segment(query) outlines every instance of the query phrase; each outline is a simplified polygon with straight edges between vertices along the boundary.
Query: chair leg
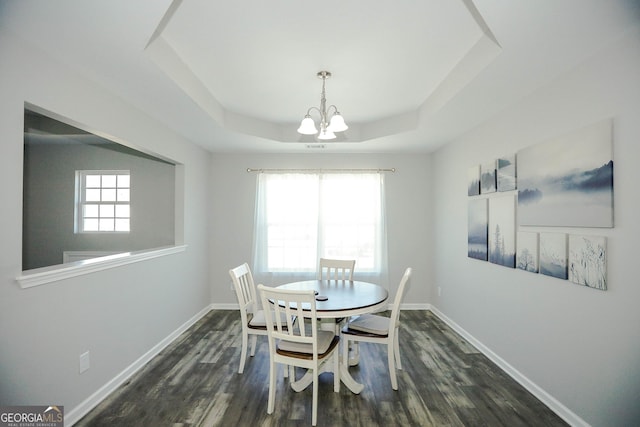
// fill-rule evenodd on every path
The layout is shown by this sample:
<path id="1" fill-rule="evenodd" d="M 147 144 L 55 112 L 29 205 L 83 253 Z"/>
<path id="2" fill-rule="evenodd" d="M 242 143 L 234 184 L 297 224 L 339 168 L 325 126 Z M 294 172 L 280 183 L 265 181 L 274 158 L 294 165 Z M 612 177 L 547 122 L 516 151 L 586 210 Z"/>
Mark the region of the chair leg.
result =
<path id="1" fill-rule="evenodd" d="M 333 361 L 334 367 L 333 365 L 334 387 L 334 392 L 339 392 L 340 390 L 340 365 L 339 367 L 340 359 L 339 355 L 340 357 L 339 351 L 335 351 L 332 357 L 333 357 Z"/>
<path id="2" fill-rule="evenodd" d="M 394 345 L 393 342 L 388 342 L 387 348 L 388 358 L 389 372 L 393 390 L 398 390 L 397 379 L 395 369 L 395 365 L 394 361 L 395 357 Z"/>
<path id="3" fill-rule="evenodd" d="M 240 363 L 238 373 L 241 374 L 243 373 L 245 362 L 247 352 L 248 340 L 248 334 L 243 329 L 242 336 L 242 346 L 240 359 Z"/>
<path id="4" fill-rule="evenodd" d="M 313 370 L 313 388 L 312 411 L 312 425 L 316 427 L 317 421 L 317 415 L 318 393 L 318 367 L 316 366 Z"/>
<path id="5" fill-rule="evenodd" d="M 255 356 L 255 352 L 257 340 L 257 335 L 253 334 L 252 333 L 251 340 L 251 350 L 250 354 L 252 357 Z"/>
<path id="6" fill-rule="evenodd" d="M 269 389 L 268 404 L 267 413 L 271 415 L 274 411 L 275 402 L 276 374 L 276 366 L 275 362 L 271 361 L 270 360 L 269 381 Z"/>
<path id="7" fill-rule="evenodd" d="M 402 366 L 401 362 L 399 346 L 398 331 L 396 331 L 396 333 L 394 337 L 394 348 L 395 360 L 397 368 L 397 369 L 402 370 Z"/>

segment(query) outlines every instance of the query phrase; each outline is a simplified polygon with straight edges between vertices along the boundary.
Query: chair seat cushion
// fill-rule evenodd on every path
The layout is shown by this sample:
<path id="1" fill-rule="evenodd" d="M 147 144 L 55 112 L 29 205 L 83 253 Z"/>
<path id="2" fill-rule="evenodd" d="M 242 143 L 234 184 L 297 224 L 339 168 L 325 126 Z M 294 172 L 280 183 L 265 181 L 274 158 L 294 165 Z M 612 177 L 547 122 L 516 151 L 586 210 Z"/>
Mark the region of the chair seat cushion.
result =
<path id="1" fill-rule="evenodd" d="M 313 354 L 312 344 L 293 342 L 284 340 L 280 340 L 278 344 L 278 351 L 296 353 Z M 337 338 L 333 331 L 318 330 L 318 334 L 317 338 L 318 342 L 318 354 L 322 355 L 330 349 L 335 338 Z"/>
<path id="2" fill-rule="evenodd" d="M 348 323 L 348 327 L 346 329 L 353 331 L 363 332 L 378 335 L 387 336 L 389 332 L 389 327 L 390 319 L 386 317 L 377 315 L 365 314 Z"/>
<path id="3" fill-rule="evenodd" d="M 249 327 L 257 329 L 266 329 L 266 320 L 265 315 L 263 310 L 259 310 L 255 312 L 252 318 L 249 322 Z M 286 313 L 280 313 L 281 320 L 285 329 L 286 329 Z M 275 317 L 274 319 L 274 328 L 275 326 Z M 275 316 L 275 312 L 271 314 Z"/>

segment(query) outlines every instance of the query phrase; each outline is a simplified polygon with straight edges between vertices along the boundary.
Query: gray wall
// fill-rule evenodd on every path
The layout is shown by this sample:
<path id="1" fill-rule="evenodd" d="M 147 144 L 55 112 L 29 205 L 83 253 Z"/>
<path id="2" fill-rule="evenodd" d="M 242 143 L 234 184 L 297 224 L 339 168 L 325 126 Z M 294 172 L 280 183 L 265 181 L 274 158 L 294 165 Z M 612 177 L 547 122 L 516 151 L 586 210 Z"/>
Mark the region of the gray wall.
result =
<path id="1" fill-rule="evenodd" d="M 174 245 L 175 201 L 175 166 L 170 164 L 114 150 L 104 146 L 75 143 L 32 143 L 25 152 L 25 178 L 23 230 L 23 269 L 27 270 L 45 266 L 61 264 L 64 251 L 134 251 L 170 245 Z M 75 175 L 77 170 L 129 170 L 131 178 L 131 231 L 127 233 L 74 233 Z"/>
<path id="2" fill-rule="evenodd" d="M 50 58 L 45 53 L 13 38 L 0 29 L 0 51 L 5 59 L 0 62 L 0 157 L 2 164 L 0 171 L 0 198 L 3 204 L 0 228 L 0 405 L 46 404 L 51 403 L 64 405 L 67 414 L 75 408 L 164 339 L 210 305 L 210 293 L 208 283 L 208 207 L 209 153 L 174 134 L 167 128 L 90 81 L 84 80 L 73 70 Z M 21 290 L 15 279 L 21 272 L 22 210 L 23 118 L 25 101 L 135 145 L 152 153 L 161 154 L 184 165 L 184 196 L 184 208 L 175 213 L 179 220 L 184 219 L 184 240 L 187 251 Z M 91 369 L 79 375 L 79 354 L 90 350 Z"/>
<path id="3" fill-rule="evenodd" d="M 640 235 L 639 210 L 640 150 L 640 36 L 636 30 L 610 46 L 569 73 L 537 91 L 481 127 L 435 153 L 432 159 L 434 190 L 435 283 L 431 299 L 436 307 L 518 371 L 589 424 L 596 426 L 617 426 L 638 425 L 640 420 L 640 311 L 637 307 L 640 296 L 640 282 L 635 271 Z M 608 290 L 604 292 L 572 284 L 565 281 L 466 258 L 467 210 L 466 172 L 469 167 L 528 146 L 560 137 L 609 117 L 613 117 L 615 229 L 556 228 L 543 230 L 608 237 Z M 442 287 L 442 296 L 438 298 L 436 288 Z"/>
<path id="4" fill-rule="evenodd" d="M 229 306 L 236 303 L 228 273 L 229 269 L 247 261 L 251 266 L 256 186 L 256 173 L 247 173 L 248 168 L 397 168 L 395 173 L 385 172 L 388 253 L 389 268 L 388 282 L 383 284 L 393 294 L 406 267 L 414 267 L 412 280 L 404 300 L 415 307 L 426 307 L 432 281 L 431 229 L 432 225 L 430 176 L 431 172 L 430 157 L 425 154 L 405 155 L 383 154 L 338 155 L 314 152 L 310 154 L 270 155 L 214 155 L 211 164 L 210 219 L 211 223 L 211 272 L 212 302 L 218 306 Z M 278 285 L 276 278 L 256 275 L 255 281 L 271 285 Z"/>

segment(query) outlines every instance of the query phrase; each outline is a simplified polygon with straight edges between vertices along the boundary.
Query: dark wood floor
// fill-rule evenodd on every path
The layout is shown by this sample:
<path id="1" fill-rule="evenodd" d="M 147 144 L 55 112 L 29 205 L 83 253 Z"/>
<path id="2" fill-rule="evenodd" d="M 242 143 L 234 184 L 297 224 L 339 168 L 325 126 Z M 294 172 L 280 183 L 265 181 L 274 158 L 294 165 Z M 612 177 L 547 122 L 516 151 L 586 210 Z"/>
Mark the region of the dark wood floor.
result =
<path id="1" fill-rule="evenodd" d="M 320 376 L 318 419 L 319 426 L 566 426 L 561 419 L 429 311 L 403 311 L 401 317 L 401 355 L 404 370 L 398 372 L 399 391 L 393 391 L 389 380 L 385 346 L 362 343 L 360 365 L 350 368 L 355 379 L 366 385 L 361 395 L 355 395 L 342 385 L 340 393 L 333 393 L 332 373 L 325 373 Z M 311 387 L 298 394 L 289 388 L 286 380 L 279 375 L 275 412 L 270 416 L 266 412 L 268 393 L 268 348 L 265 337 L 258 337 L 258 349 L 255 357 L 247 359 L 244 374 L 237 373 L 241 342 L 239 312 L 214 310 L 198 322 L 79 422 L 77 426 L 311 426 Z"/>

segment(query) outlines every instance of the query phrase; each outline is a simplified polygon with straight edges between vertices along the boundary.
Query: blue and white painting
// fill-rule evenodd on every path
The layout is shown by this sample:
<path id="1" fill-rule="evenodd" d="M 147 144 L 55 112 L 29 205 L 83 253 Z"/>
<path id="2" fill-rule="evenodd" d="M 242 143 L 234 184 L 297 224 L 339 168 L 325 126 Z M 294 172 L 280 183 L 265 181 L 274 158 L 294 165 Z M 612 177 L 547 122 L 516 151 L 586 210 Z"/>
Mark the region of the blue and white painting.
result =
<path id="1" fill-rule="evenodd" d="M 517 245 L 516 264 L 516 268 L 534 273 L 538 273 L 538 233 L 534 232 L 519 231 L 517 234 Z"/>
<path id="2" fill-rule="evenodd" d="M 486 261 L 488 253 L 488 203 L 486 198 L 481 199 L 472 199 L 468 200 L 468 257 Z"/>
<path id="3" fill-rule="evenodd" d="M 574 283 L 590 287 L 601 290 L 607 290 L 606 267 L 606 237 L 598 236 L 569 235 L 569 280 Z"/>
<path id="4" fill-rule="evenodd" d="M 489 262 L 513 268 L 515 267 L 515 257 L 516 253 L 515 242 L 515 208 L 516 204 L 514 195 L 507 195 L 505 196 L 493 197 L 489 199 Z"/>
<path id="5" fill-rule="evenodd" d="M 480 165 L 476 165 L 469 168 L 467 174 L 468 180 L 467 178 L 468 186 L 468 196 L 474 196 L 480 194 Z"/>
<path id="6" fill-rule="evenodd" d="M 494 160 L 489 162 L 481 164 L 481 177 L 480 175 L 481 193 L 483 194 L 496 192 L 496 161 Z"/>
<path id="7" fill-rule="evenodd" d="M 517 156 L 518 186 L 518 219 L 520 225 L 535 226 L 608 227 L 613 227 L 613 177 L 612 120 L 606 120 L 562 138 L 521 150 Z"/>
<path id="8" fill-rule="evenodd" d="M 539 237 L 539 273 L 550 276 L 567 280 L 567 243 L 566 234 L 562 233 L 550 233 L 542 232 Z"/>
<path id="9" fill-rule="evenodd" d="M 497 159 L 497 191 L 501 192 L 515 190 L 516 188 L 516 155 L 514 154 L 508 156 L 504 156 Z"/>

